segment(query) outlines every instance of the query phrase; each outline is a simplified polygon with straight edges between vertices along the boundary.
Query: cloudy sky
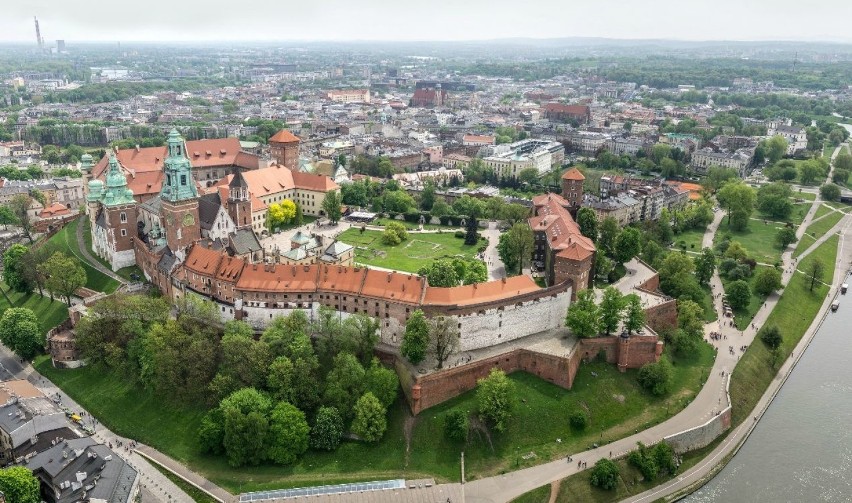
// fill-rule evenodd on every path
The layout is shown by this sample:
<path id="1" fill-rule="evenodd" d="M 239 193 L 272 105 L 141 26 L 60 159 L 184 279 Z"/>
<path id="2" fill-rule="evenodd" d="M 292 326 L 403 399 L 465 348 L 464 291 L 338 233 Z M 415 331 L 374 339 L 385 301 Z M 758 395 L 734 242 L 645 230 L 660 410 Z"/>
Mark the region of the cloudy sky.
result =
<path id="1" fill-rule="evenodd" d="M 4 0 L 0 16 L 0 42 L 30 41 L 34 39 L 33 15 L 38 16 L 45 40 L 64 39 L 68 41 L 213 40 L 461 40 L 520 37 L 551 38 L 559 37 L 656 38 L 687 40 L 795 40 L 852 42 L 852 0 L 656 0 L 254 0 L 240 1 L 204 0 L 146 0 L 139 2 L 115 0 Z"/>

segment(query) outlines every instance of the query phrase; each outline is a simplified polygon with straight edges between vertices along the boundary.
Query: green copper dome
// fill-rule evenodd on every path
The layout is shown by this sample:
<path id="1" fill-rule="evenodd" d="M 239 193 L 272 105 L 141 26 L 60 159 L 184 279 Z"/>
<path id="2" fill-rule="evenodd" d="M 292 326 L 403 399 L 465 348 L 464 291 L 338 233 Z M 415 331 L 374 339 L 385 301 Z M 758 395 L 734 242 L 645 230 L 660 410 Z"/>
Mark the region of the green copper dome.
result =
<path id="1" fill-rule="evenodd" d="M 176 129 L 172 129 L 167 139 L 167 155 L 164 165 L 165 178 L 161 190 L 162 199 L 175 202 L 199 197 L 192 177 L 190 160 L 186 157 L 186 149 L 184 141 Z"/>
<path id="2" fill-rule="evenodd" d="M 109 164 L 109 168 L 106 177 L 105 187 L 100 192 L 100 196 L 96 198 L 107 206 L 114 206 L 134 203 L 133 194 L 132 190 L 128 188 L 125 174 L 122 171 L 114 153 L 110 155 Z M 90 195 L 90 200 L 93 200 L 92 189 L 98 189 L 97 185 L 93 185 L 94 181 L 89 183 Z"/>

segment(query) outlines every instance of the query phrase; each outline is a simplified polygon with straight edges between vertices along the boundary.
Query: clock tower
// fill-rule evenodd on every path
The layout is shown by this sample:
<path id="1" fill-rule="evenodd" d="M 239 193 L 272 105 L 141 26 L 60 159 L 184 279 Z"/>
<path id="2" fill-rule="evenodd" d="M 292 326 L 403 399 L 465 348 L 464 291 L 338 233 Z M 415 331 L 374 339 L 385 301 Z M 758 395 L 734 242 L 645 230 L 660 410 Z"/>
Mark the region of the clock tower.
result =
<path id="1" fill-rule="evenodd" d="M 189 246 L 201 238 L 200 232 L 198 194 L 196 186 L 192 177 L 190 161 L 186 155 L 186 149 L 184 140 L 174 128 L 169 134 L 167 142 L 167 152 L 164 164 L 164 177 L 160 195 L 161 199 L 161 213 L 164 225 L 166 241 L 169 248 L 179 256 Z"/>

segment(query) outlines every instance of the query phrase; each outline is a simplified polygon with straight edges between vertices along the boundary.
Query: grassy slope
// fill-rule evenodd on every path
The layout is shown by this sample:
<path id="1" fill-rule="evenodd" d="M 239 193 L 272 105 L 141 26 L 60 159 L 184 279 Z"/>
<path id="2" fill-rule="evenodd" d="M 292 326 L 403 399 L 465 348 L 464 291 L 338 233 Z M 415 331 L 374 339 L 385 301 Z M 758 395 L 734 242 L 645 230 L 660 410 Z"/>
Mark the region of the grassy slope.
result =
<path id="1" fill-rule="evenodd" d="M 46 332 L 64 321 L 68 316 L 68 310 L 66 305 L 61 301 L 57 299 L 52 302 L 49 297 L 41 297 L 37 292 L 29 295 L 24 294 L 12 291 L 6 284 L 0 284 L 0 286 L 6 293 L 7 296 L 0 295 L 0 314 L 10 307 L 19 307 L 32 309 L 39 321 L 42 331 Z M 8 296 L 12 303 L 11 306 L 5 297 Z"/>
<path id="2" fill-rule="evenodd" d="M 817 283 L 813 291 L 809 291 L 809 279 L 798 272 L 788 284 L 775 308 L 764 325 L 776 325 L 781 329 L 784 340 L 782 348 L 785 356 L 789 354 L 804 334 L 817 314 L 828 291 L 828 286 Z M 761 341 L 755 339 L 737 365 L 732 376 L 730 391 L 733 404 L 733 424 L 738 424 L 747 417 L 774 377 L 776 372 L 772 365 L 772 357 L 769 351 Z M 834 235 L 799 263 L 799 269 L 806 270 L 808 263 L 818 258 L 825 264 L 827 271 L 824 278 L 829 279 L 833 273 L 839 238 Z"/>
<path id="3" fill-rule="evenodd" d="M 76 229 L 78 224 L 77 220 L 71 222 L 49 239 L 46 245 L 54 247 L 67 255 L 76 257 L 79 261 L 80 265 L 85 269 L 87 277 L 86 287 L 93 290 L 102 292 L 111 293 L 119 286 L 119 283 L 96 269 L 86 261 L 83 258 L 76 241 Z"/>
<path id="4" fill-rule="evenodd" d="M 821 237 L 839 222 L 843 218 L 844 214 L 840 212 L 835 212 L 808 226 L 800 241 L 798 242 L 793 254 L 794 257 L 797 257 L 811 246 Z"/>
<path id="5" fill-rule="evenodd" d="M 477 250 L 478 245 L 465 245 L 463 239 L 456 238 L 453 232 L 421 234 L 409 234 L 408 240 L 396 246 L 388 246 L 382 242 L 382 232 L 378 231 L 367 230 L 362 233 L 357 229 L 348 229 L 341 234 L 339 238 L 343 242 L 356 246 L 356 262 L 360 264 L 371 265 L 408 272 L 415 272 L 433 259 L 458 256 L 473 257 Z M 386 256 L 381 256 L 375 252 L 383 252 Z"/>
<path id="6" fill-rule="evenodd" d="M 675 390 L 665 398 L 652 397 L 637 386 L 635 370 L 621 373 L 612 365 L 601 363 L 583 364 L 578 372 L 573 390 L 565 390 L 531 375 L 519 372 L 512 375 L 520 402 L 510 426 L 505 433 L 491 435 L 492 446 L 481 433 L 473 432 L 466 446 L 451 442 L 443 437 L 443 418 L 448 411 L 455 409 L 474 411 L 476 406 L 475 393 L 469 392 L 421 413 L 413 428 L 410 453 L 406 462 L 404 424 L 408 414 L 406 405 L 399 399 L 390 412 L 388 429 L 382 441 L 374 445 L 346 442 L 334 453 L 307 452 L 297 465 L 286 467 L 268 465 L 232 469 L 223 458 L 201 455 L 195 445 L 195 437 L 204 412 L 200 406 L 175 406 L 121 377 L 92 368 L 69 370 L 54 370 L 46 358 L 40 359 L 37 368 L 116 432 L 152 445 L 204 474 L 216 483 L 234 492 L 362 480 L 432 476 L 440 480 L 458 480 L 459 453 L 464 448 L 468 478 L 472 479 L 542 462 L 586 449 L 594 442 L 611 441 L 664 420 L 686 406 L 699 390 L 713 359 L 712 348 L 702 344 L 700 354 L 689 360 L 676 359 Z M 579 407 L 588 408 L 591 425 L 583 432 L 572 432 L 567 423 L 567 414 Z M 535 459 L 523 460 L 522 455 L 535 452 Z"/>
<path id="7" fill-rule="evenodd" d="M 539 487 L 520 496 L 512 500 L 511 503 L 545 503 L 549 502 L 551 491 L 551 484 L 546 484 L 546 485 Z"/>
<path id="8" fill-rule="evenodd" d="M 758 271 L 762 268 L 768 268 L 768 266 L 756 266 L 754 273 L 747 281 L 752 293 L 749 305 L 743 309 L 733 310 L 735 324 L 738 329 L 743 330 L 749 326 L 756 313 L 765 301 L 766 297 L 755 292 L 755 281 Z M 722 280 L 723 284 L 726 289 L 731 282 L 723 277 Z"/>
<path id="9" fill-rule="evenodd" d="M 92 242 L 92 238 L 90 228 L 90 224 L 88 219 L 84 219 L 83 222 L 84 228 L 83 232 L 84 242 L 91 256 L 93 257 L 106 268 L 111 269 L 111 265 L 105 260 L 100 257 L 93 251 Z M 136 274 L 140 279 L 144 273 L 135 265 L 120 269 L 114 272 L 118 275 L 127 280 L 132 280 L 131 275 Z"/>

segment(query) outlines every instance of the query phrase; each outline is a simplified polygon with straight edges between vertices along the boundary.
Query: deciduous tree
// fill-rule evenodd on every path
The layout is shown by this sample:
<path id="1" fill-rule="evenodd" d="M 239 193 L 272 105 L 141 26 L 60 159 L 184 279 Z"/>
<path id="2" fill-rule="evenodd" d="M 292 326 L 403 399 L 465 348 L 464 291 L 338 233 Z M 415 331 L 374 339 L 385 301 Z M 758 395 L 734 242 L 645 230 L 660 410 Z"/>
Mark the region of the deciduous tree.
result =
<path id="1" fill-rule="evenodd" d="M 269 418 L 269 425 L 267 437 L 267 455 L 273 462 L 284 465 L 291 464 L 297 460 L 307 449 L 310 429 L 303 412 L 287 402 L 279 402 L 271 411 Z"/>
<path id="2" fill-rule="evenodd" d="M 429 326 L 422 311 L 418 309 L 414 311 L 407 322 L 400 350 L 403 355 L 413 364 L 418 364 L 425 358 L 427 349 L 429 344 Z"/>
<path id="3" fill-rule="evenodd" d="M 766 296 L 779 289 L 782 287 L 780 271 L 774 268 L 761 268 L 757 273 L 754 282 L 755 291 L 762 295 Z"/>
<path id="4" fill-rule="evenodd" d="M 596 241 L 598 237 L 598 223 L 596 214 L 593 209 L 586 207 L 581 207 L 577 213 L 577 223 L 580 229 L 581 234 L 589 238 L 593 241 Z"/>
<path id="5" fill-rule="evenodd" d="M 497 248 L 499 255 L 505 266 L 508 275 L 512 275 L 521 274 L 523 269 L 531 260 L 534 241 L 532 231 L 527 223 L 516 223 L 505 233 L 500 236 Z"/>
<path id="6" fill-rule="evenodd" d="M 384 434 L 387 427 L 386 416 L 386 410 L 378 399 L 372 393 L 367 392 L 356 401 L 354 409 L 354 419 L 352 425 L 352 432 L 362 439 L 368 442 L 378 442 Z"/>
<path id="7" fill-rule="evenodd" d="M 482 420 L 497 432 L 503 432 L 508 426 L 516 401 L 514 385 L 502 370 L 492 369 L 487 377 L 478 380 L 476 395 L 479 413 Z"/>
<path id="8" fill-rule="evenodd" d="M 645 322 L 645 313 L 640 297 L 636 294 L 629 294 L 624 297 L 625 305 L 624 327 L 628 332 L 630 334 L 641 329 Z"/>
<path id="9" fill-rule="evenodd" d="M 342 207 L 342 200 L 339 192 L 333 190 L 326 193 L 322 205 L 322 209 L 324 212 L 326 217 L 333 223 L 337 223 L 340 219 L 342 215 L 341 205 Z"/>
<path id="10" fill-rule="evenodd" d="M 7 502 L 12 503 L 38 503 L 41 501 L 39 481 L 30 470 L 22 466 L 13 466 L 0 470 L 0 491 L 5 497 Z"/>
<path id="11" fill-rule="evenodd" d="M 623 296 L 617 288 L 611 286 L 604 289 L 602 300 L 600 304 L 600 327 L 603 332 L 608 335 L 617 330 L 622 318 L 622 313 L 625 307 Z"/>
<path id="12" fill-rule="evenodd" d="M 815 285 L 818 281 L 821 281 L 825 270 L 825 266 L 820 259 L 814 258 L 806 267 L 806 273 L 810 278 L 810 283 L 809 290 L 812 291 Z"/>
<path id="13" fill-rule="evenodd" d="M 577 300 L 571 304 L 567 311 L 566 324 L 574 335 L 580 338 L 585 338 L 592 337 L 598 334 L 600 323 L 600 314 L 598 306 L 595 303 L 595 296 L 593 290 L 587 289 L 577 293 Z"/>
<path id="14" fill-rule="evenodd" d="M 0 321 L 0 341 L 20 357 L 29 360 L 38 354 L 44 346 L 44 336 L 38 323 L 38 319 L 31 309 L 25 308 L 16 308 L 12 307 L 5 310 Z"/>

